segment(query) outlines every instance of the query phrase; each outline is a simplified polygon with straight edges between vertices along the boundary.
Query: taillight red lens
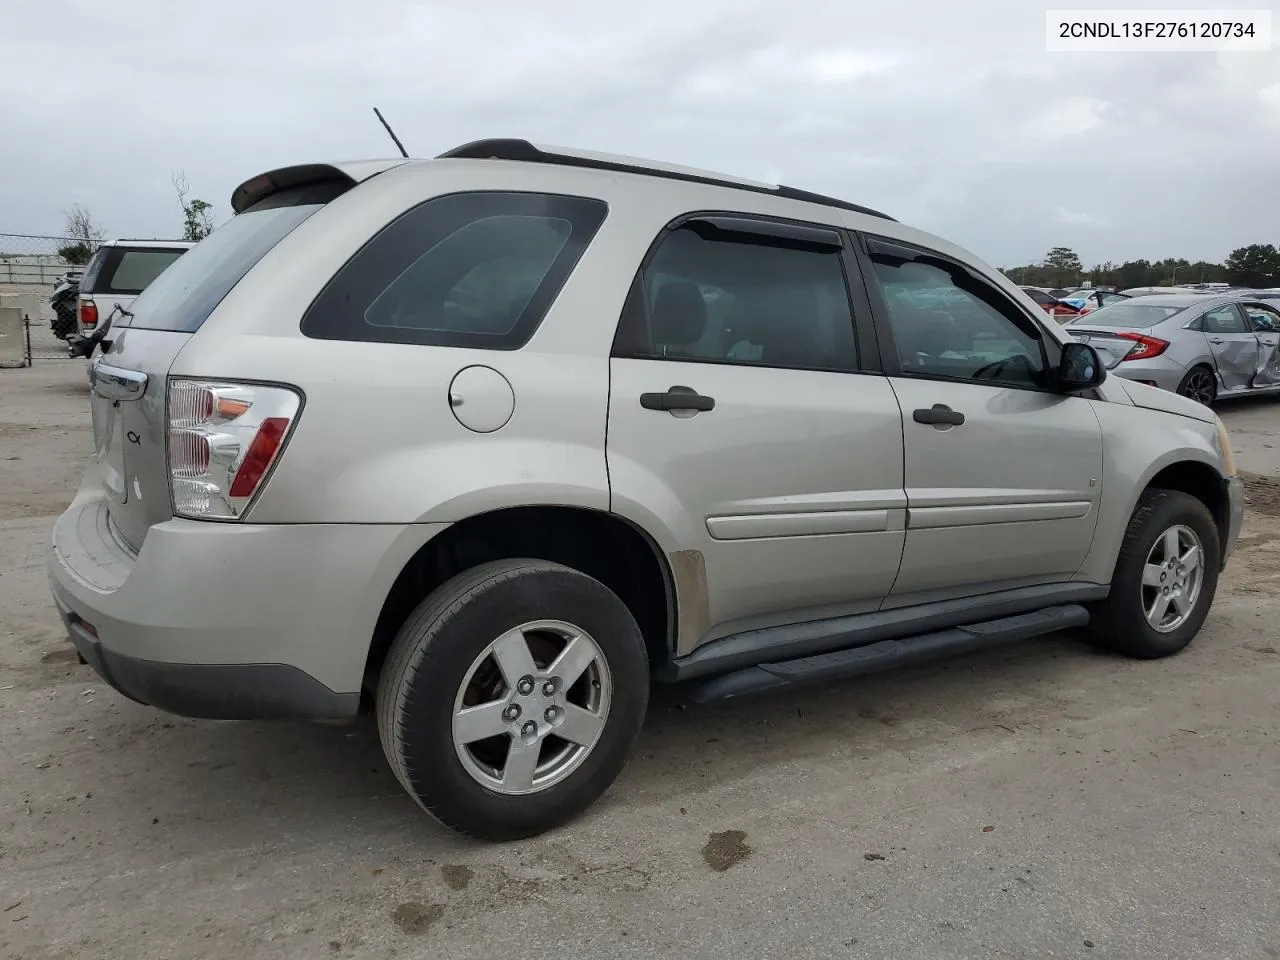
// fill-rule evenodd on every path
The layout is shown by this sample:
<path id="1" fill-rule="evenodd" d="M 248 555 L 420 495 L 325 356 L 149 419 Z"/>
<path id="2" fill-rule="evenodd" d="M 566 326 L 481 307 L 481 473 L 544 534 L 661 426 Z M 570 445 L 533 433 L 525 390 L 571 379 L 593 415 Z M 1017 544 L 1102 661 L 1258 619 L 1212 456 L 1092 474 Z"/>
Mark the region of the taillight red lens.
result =
<path id="1" fill-rule="evenodd" d="M 79 317 L 81 325 L 86 328 L 90 328 L 95 327 L 98 321 L 98 313 L 96 305 L 91 301 L 81 301 L 79 305 Z"/>
<path id="2" fill-rule="evenodd" d="M 270 417 L 263 420 L 231 485 L 229 492 L 230 497 L 251 497 L 277 455 L 289 426 L 290 419 L 281 417 Z"/>
<path id="3" fill-rule="evenodd" d="M 1123 339 L 1134 341 L 1135 345 L 1120 361 L 1127 361 L 1147 359 L 1159 356 L 1169 347 L 1169 341 L 1134 333 L 1118 333 L 1114 335 Z"/>

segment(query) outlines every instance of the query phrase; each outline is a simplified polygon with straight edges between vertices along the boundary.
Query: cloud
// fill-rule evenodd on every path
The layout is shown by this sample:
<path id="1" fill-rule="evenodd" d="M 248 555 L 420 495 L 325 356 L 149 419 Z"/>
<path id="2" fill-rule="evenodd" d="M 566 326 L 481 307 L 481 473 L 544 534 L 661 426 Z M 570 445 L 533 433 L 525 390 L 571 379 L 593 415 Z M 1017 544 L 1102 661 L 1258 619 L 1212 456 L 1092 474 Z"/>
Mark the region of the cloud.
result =
<path id="1" fill-rule="evenodd" d="M 480 136 L 515 136 L 773 179 L 873 206 L 967 246 L 988 262 L 1010 264 L 1039 259 L 1051 245 L 1072 245 L 1086 262 L 1171 255 L 1215 259 L 1248 242 L 1279 242 L 1280 193 L 1270 188 L 1280 139 L 1280 58 L 1264 54 L 1052 54 L 1045 52 L 1044 10 L 1023 0 L 906 0 L 880 5 L 814 0 L 797 7 L 772 0 L 649 0 L 625 10 L 586 0 L 411 2 L 407 0 L 228 0 L 216 6 L 130 0 L 128 17 L 94 0 L 7 0 L 0 42 L 0 76 L 11 91 L 0 118 L 0 231 L 56 233 L 70 204 L 81 202 L 115 235 L 172 235 L 181 224 L 169 177 L 184 169 L 194 192 L 225 216 L 230 192 L 242 179 L 283 164 L 394 153 L 370 108 L 379 105 L 413 154 L 426 157 Z"/>
<path id="2" fill-rule="evenodd" d="M 1107 107 L 1107 102 L 1085 97 L 1075 97 L 1052 104 L 1034 116 L 1027 125 L 1027 134 L 1041 139 L 1052 140 L 1074 140 L 1098 126 Z"/>
<path id="3" fill-rule="evenodd" d="M 1105 221 L 1088 212 L 1082 211 L 1073 211 L 1060 206 L 1055 209 L 1054 214 L 1057 222 L 1068 225 L 1089 226 L 1105 226 Z"/>

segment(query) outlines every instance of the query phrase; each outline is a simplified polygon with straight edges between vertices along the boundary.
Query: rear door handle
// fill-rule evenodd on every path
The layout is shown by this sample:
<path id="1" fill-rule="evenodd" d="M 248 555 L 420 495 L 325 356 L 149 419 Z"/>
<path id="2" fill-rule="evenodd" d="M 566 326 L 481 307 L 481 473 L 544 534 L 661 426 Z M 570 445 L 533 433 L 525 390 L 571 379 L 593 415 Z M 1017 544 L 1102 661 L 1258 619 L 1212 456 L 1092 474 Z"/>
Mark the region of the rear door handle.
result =
<path id="1" fill-rule="evenodd" d="M 673 386 L 664 392 L 647 392 L 641 394 L 640 403 L 643 408 L 658 411 L 679 411 L 683 410 L 702 411 L 711 411 L 716 404 L 713 397 L 701 395 L 692 388 L 685 386 Z"/>
<path id="2" fill-rule="evenodd" d="M 1211 337 L 1209 339 L 1210 343 L 1218 345 L 1225 343 L 1224 339 Z"/>
<path id="3" fill-rule="evenodd" d="M 945 404 L 935 404 L 930 408 L 924 408 L 916 409 L 913 413 L 913 419 L 916 423 L 939 426 L 956 426 L 961 425 L 966 421 L 963 413 L 953 410 Z"/>

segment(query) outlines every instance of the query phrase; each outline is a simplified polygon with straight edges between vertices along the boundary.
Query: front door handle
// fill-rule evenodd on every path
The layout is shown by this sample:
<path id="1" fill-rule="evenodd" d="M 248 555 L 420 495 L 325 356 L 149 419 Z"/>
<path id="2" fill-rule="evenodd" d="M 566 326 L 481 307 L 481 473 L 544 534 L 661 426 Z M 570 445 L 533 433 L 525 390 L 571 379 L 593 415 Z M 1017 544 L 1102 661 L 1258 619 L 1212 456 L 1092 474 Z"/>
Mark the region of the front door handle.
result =
<path id="1" fill-rule="evenodd" d="M 1211 337 L 1208 341 L 1213 344 L 1220 345 L 1224 343 L 1224 339 Z"/>
<path id="2" fill-rule="evenodd" d="M 711 411 L 715 405 L 714 398 L 700 394 L 692 388 L 685 386 L 673 386 L 664 392 L 647 392 L 641 394 L 640 403 L 643 408 L 658 411 Z"/>
<path id="3" fill-rule="evenodd" d="M 930 408 L 924 408 L 916 409 L 913 413 L 913 419 L 916 423 L 939 426 L 956 426 L 961 425 L 966 421 L 963 413 L 953 410 L 945 404 L 935 404 Z"/>

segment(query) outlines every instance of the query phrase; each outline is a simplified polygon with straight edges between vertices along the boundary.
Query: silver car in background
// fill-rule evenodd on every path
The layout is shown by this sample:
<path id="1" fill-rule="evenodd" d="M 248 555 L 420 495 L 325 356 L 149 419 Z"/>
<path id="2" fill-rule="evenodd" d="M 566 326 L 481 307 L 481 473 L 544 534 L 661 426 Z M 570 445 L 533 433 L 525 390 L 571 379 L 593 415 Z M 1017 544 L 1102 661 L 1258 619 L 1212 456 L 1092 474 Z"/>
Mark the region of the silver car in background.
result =
<path id="1" fill-rule="evenodd" d="M 1121 377 L 1175 392 L 1209 406 L 1225 397 L 1280 392 L 1280 306 L 1273 301 L 1241 296 L 1212 296 L 1190 293 L 1145 296 L 1110 304 L 1064 326 L 1067 333 L 1097 349 L 1109 371 Z"/>

